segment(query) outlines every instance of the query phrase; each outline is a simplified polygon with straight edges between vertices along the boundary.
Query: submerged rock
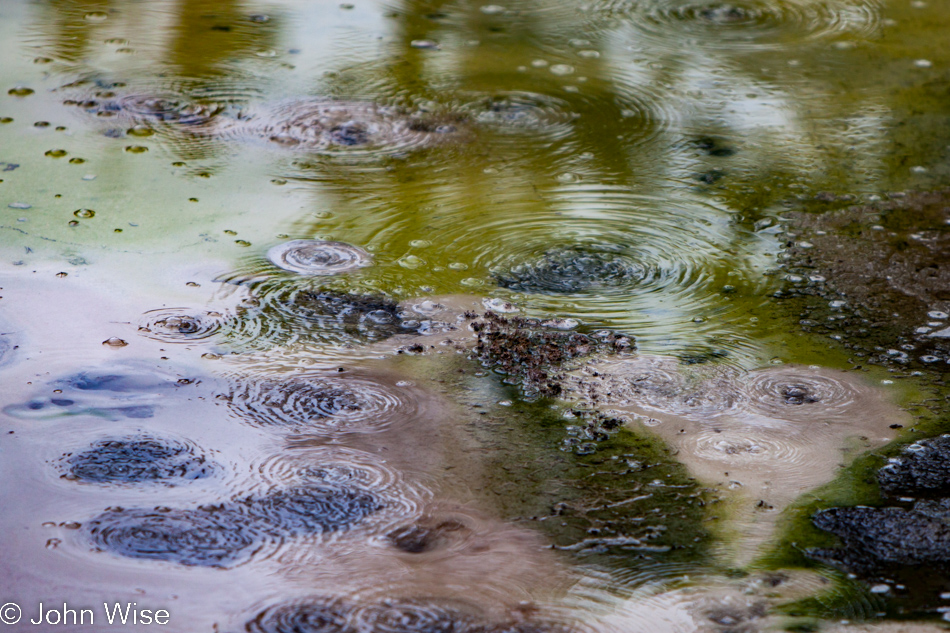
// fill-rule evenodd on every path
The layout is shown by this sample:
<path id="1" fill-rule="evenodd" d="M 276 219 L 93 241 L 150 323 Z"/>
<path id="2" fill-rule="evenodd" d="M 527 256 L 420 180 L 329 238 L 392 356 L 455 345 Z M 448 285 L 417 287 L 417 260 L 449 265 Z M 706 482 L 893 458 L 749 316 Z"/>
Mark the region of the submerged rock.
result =
<path id="1" fill-rule="evenodd" d="M 243 106 L 196 100 L 173 94 L 129 94 L 118 97 L 114 91 L 105 90 L 80 98 L 69 99 L 64 102 L 122 127 L 109 129 L 110 135 L 122 135 L 125 128 L 133 136 L 149 135 L 153 127 L 172 125 L 193 136 L 224 140 L 263 141 L 274 147 L 317 152 L 357 151 L 388 154 L 467 141 L 470 137 L 468 117 L 460 113 L 436 114 L 367 102 L 314 97 Z"/>
<path id="2" fill-rule="evenodd" d="M 578 245 L 548 250 L 535 259 L 516 264 L 506 271 L 495 272 L 495 279 L 500 286 L 521 292 L 548 294 L 574 294 L 607 287 L 628 286 L 649 277 L 649 272 L 635 260 L 614 248 L 589 245 Z"/>
<path id="3" fill-rule="evenodd" d="M 213 510 L 167 510 L 118 509 L 105 512 L 88 523 L 85 530 L 96 547 L 125 557 L 166 561 L 188 566 L 228 567 L 248 559 L 261 544 L 263 535 L 249 522 L 236 512 L 227 509 Z"/>
<path id="4" fill-rule="evenodd" d="M 245 624 L 245 630 L 254 633 L 566 633 L 577 630 L 568 625 L 526 618 L 520 614 L 507 621 L 490 617 L 478 606 L 465 601 L 440 598 L 395 599 L 362 605 L 350 604 L 343 601 L 320 597 L 281 603 L 263 610 Z"/>
<path id="5" fill-rule="evenodd" d="M 384 507 L 373 493 L 364 490 L 325 486 L 315 487 L 301 487 L 279 491 L 262 497 L 251 497 L 242 501 L 243 510 L 257 522 L 281 534 L 298 534 L 331 532 L 348 528 Z"/>
<path id="6" fill-rule="evenodd" d="M 101 440 L 82 453 L 67 455 L 62 461 L 66 471 L 65 477 L 72 480 L 94 483 L 135 483 L 159 481 L 171 483 L 181 480 L 190 480 L 209 477 L 217 466 L 198 453 L 194 447 L 187 443 L 151 438 L 132 438 Z"/>
<path id="7" fill-rule="evenodd" d="M 384 507 L 371 492 L 353 488 L 321 486 L 278 490 L 265 495 L 251 496 L 237 501 L 189 509 L 110 509 L 96 517 L 85 526 L 85 533 L 97 548 L 126 557 L 159 560 L 190 566 L 230 567 L 247 561 L 268 542 L 275 542 L 285 538 L 330 533 L 349 529 Z"/>
<path id="8" fill-rule="evenodd" d="M 950 265 L 950 190 L 895 196 L 891 201 L 830 211 L 821 214 L 793 213 L 787 243 L 789 295 L 813 297 L 821 301 L 808 300 L 801 317 L 805 330 L 832 335 L 858 354 L 883 363 L 921 364 L 942 371 L 950 369 Z"/>
<path id="9" fill-rule="evenodd" d="M 879 471 L 878 478 L 883 490 L 890 494 L 914 497 L 921 496 L 937 496 L 946 497 L 950 496 L 950 435 L 920 441 L 905 448 L 904 453 Z"/>

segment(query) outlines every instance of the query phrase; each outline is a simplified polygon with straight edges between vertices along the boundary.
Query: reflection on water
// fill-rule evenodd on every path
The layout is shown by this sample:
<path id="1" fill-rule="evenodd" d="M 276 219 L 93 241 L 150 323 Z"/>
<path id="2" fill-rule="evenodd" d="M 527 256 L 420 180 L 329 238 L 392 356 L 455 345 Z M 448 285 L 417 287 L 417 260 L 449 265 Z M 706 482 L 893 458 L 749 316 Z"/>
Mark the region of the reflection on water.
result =
<path id="1" fill-rule="evenodd" d="M 134 599 L 172 610 L 174 630 L 511 633 L 815 630 L 820 624 L 779 605 L 819 595 L 863 617 L 878 613 L 885 598 L 826 569 L 762 571 L 749 563 L 769 548 L 788 509 L 867 451 L 889 444 L 912 420 L 858 368 L 844 373 L 845 350 L 819 351 L 772 302 L 789 238 L 786 212 L 873 198 L 891 189 L 934 188 L 949 176 L 942 74 L 950 55 L 943 33 L 950 15 L 941 3 L 864 0 L 515 0 L 500 4 L 437 0 L 350 3 L 237 0 L 10 0 L 0 4 L 0 380 L 0 477 L 8 496 L 2 521 L 0 599 L 28 602 Z"/>

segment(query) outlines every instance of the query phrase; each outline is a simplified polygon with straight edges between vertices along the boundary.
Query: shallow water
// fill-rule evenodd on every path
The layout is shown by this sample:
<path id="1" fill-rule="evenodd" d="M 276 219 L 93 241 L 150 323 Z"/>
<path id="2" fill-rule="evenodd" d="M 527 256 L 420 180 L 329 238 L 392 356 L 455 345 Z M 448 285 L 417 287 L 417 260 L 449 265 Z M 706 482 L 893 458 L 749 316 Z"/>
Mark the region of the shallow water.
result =
<path id="1" fill-rule="evenodd" d="M 875 472 L 914 441 L 944 432 L 943 363 L 902 366 L 900 340 L 879 349 L 877 366 L 843 335 L 828 339 L 777 296 L 822 283 L 820 271 L 785 271 L 786 258 L 816 246 L 796 234 L 795 216 L 946 186 L 950 172 L 946 93 L 950 10 L 936 0 L 585 0 L 300 2 L 296 0 L 5 0 L 0 6 L 0 467 L 5 512 L 0 520 L 0 603 L 15 602 L 33 619 L 40 602 L 80 608 L 115 601 L 169 611 L 174 631 L 712 632 L 778 630 L 936 630 L 950 605 L 942 576 L 900 590 L 900 580 L 856 578 L 800 552 L 833 545 L 808 519 L 826 504 L 892 503 L 877 489 Z M 826 295 L 804 293 L 805 312 L 825 310 Z M 928 331 L 941 331 L 946 314 L 932 307 Z M 82 631 L 108 626 L 100 609 Z"/>

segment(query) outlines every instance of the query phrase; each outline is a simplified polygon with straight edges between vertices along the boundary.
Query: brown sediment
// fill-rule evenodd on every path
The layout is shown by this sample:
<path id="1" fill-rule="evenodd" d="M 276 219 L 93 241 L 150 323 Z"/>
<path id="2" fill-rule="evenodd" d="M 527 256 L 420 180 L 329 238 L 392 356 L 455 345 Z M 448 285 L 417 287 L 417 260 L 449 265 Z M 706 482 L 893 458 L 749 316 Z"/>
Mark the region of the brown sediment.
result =
<path id="1" fill-rule="evenodd" d="M 830 335 L 861 356 L 887 363 L 920 364 L 943 371 L 949 369 L 950 349 L 950 265 L 950 189 L 932 192 L 893 194 L 889 201 L 813 214 L 798 211 L 790 214 L 792 222 L 785 236 L 789 286 L 784 295 L 820 297 L 824 302 L 808 301 L 801 316 L 806 330 Z"/>

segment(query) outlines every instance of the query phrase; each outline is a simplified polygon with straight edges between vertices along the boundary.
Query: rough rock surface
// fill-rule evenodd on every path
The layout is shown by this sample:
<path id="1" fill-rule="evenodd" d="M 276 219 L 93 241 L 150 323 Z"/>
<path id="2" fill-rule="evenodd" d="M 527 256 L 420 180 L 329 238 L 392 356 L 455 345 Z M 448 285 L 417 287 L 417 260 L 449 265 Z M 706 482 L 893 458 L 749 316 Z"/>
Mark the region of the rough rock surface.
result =
<path id="1" fill-rule="evenodd" d="M 883 490 L 889 494 L 915 497 L 920 496 L 950 496 L 950 436 L 943 436 L 914 443 L 906 448 L 902 456 L 893 460 L 879 471 L 878 478 Z"/>

